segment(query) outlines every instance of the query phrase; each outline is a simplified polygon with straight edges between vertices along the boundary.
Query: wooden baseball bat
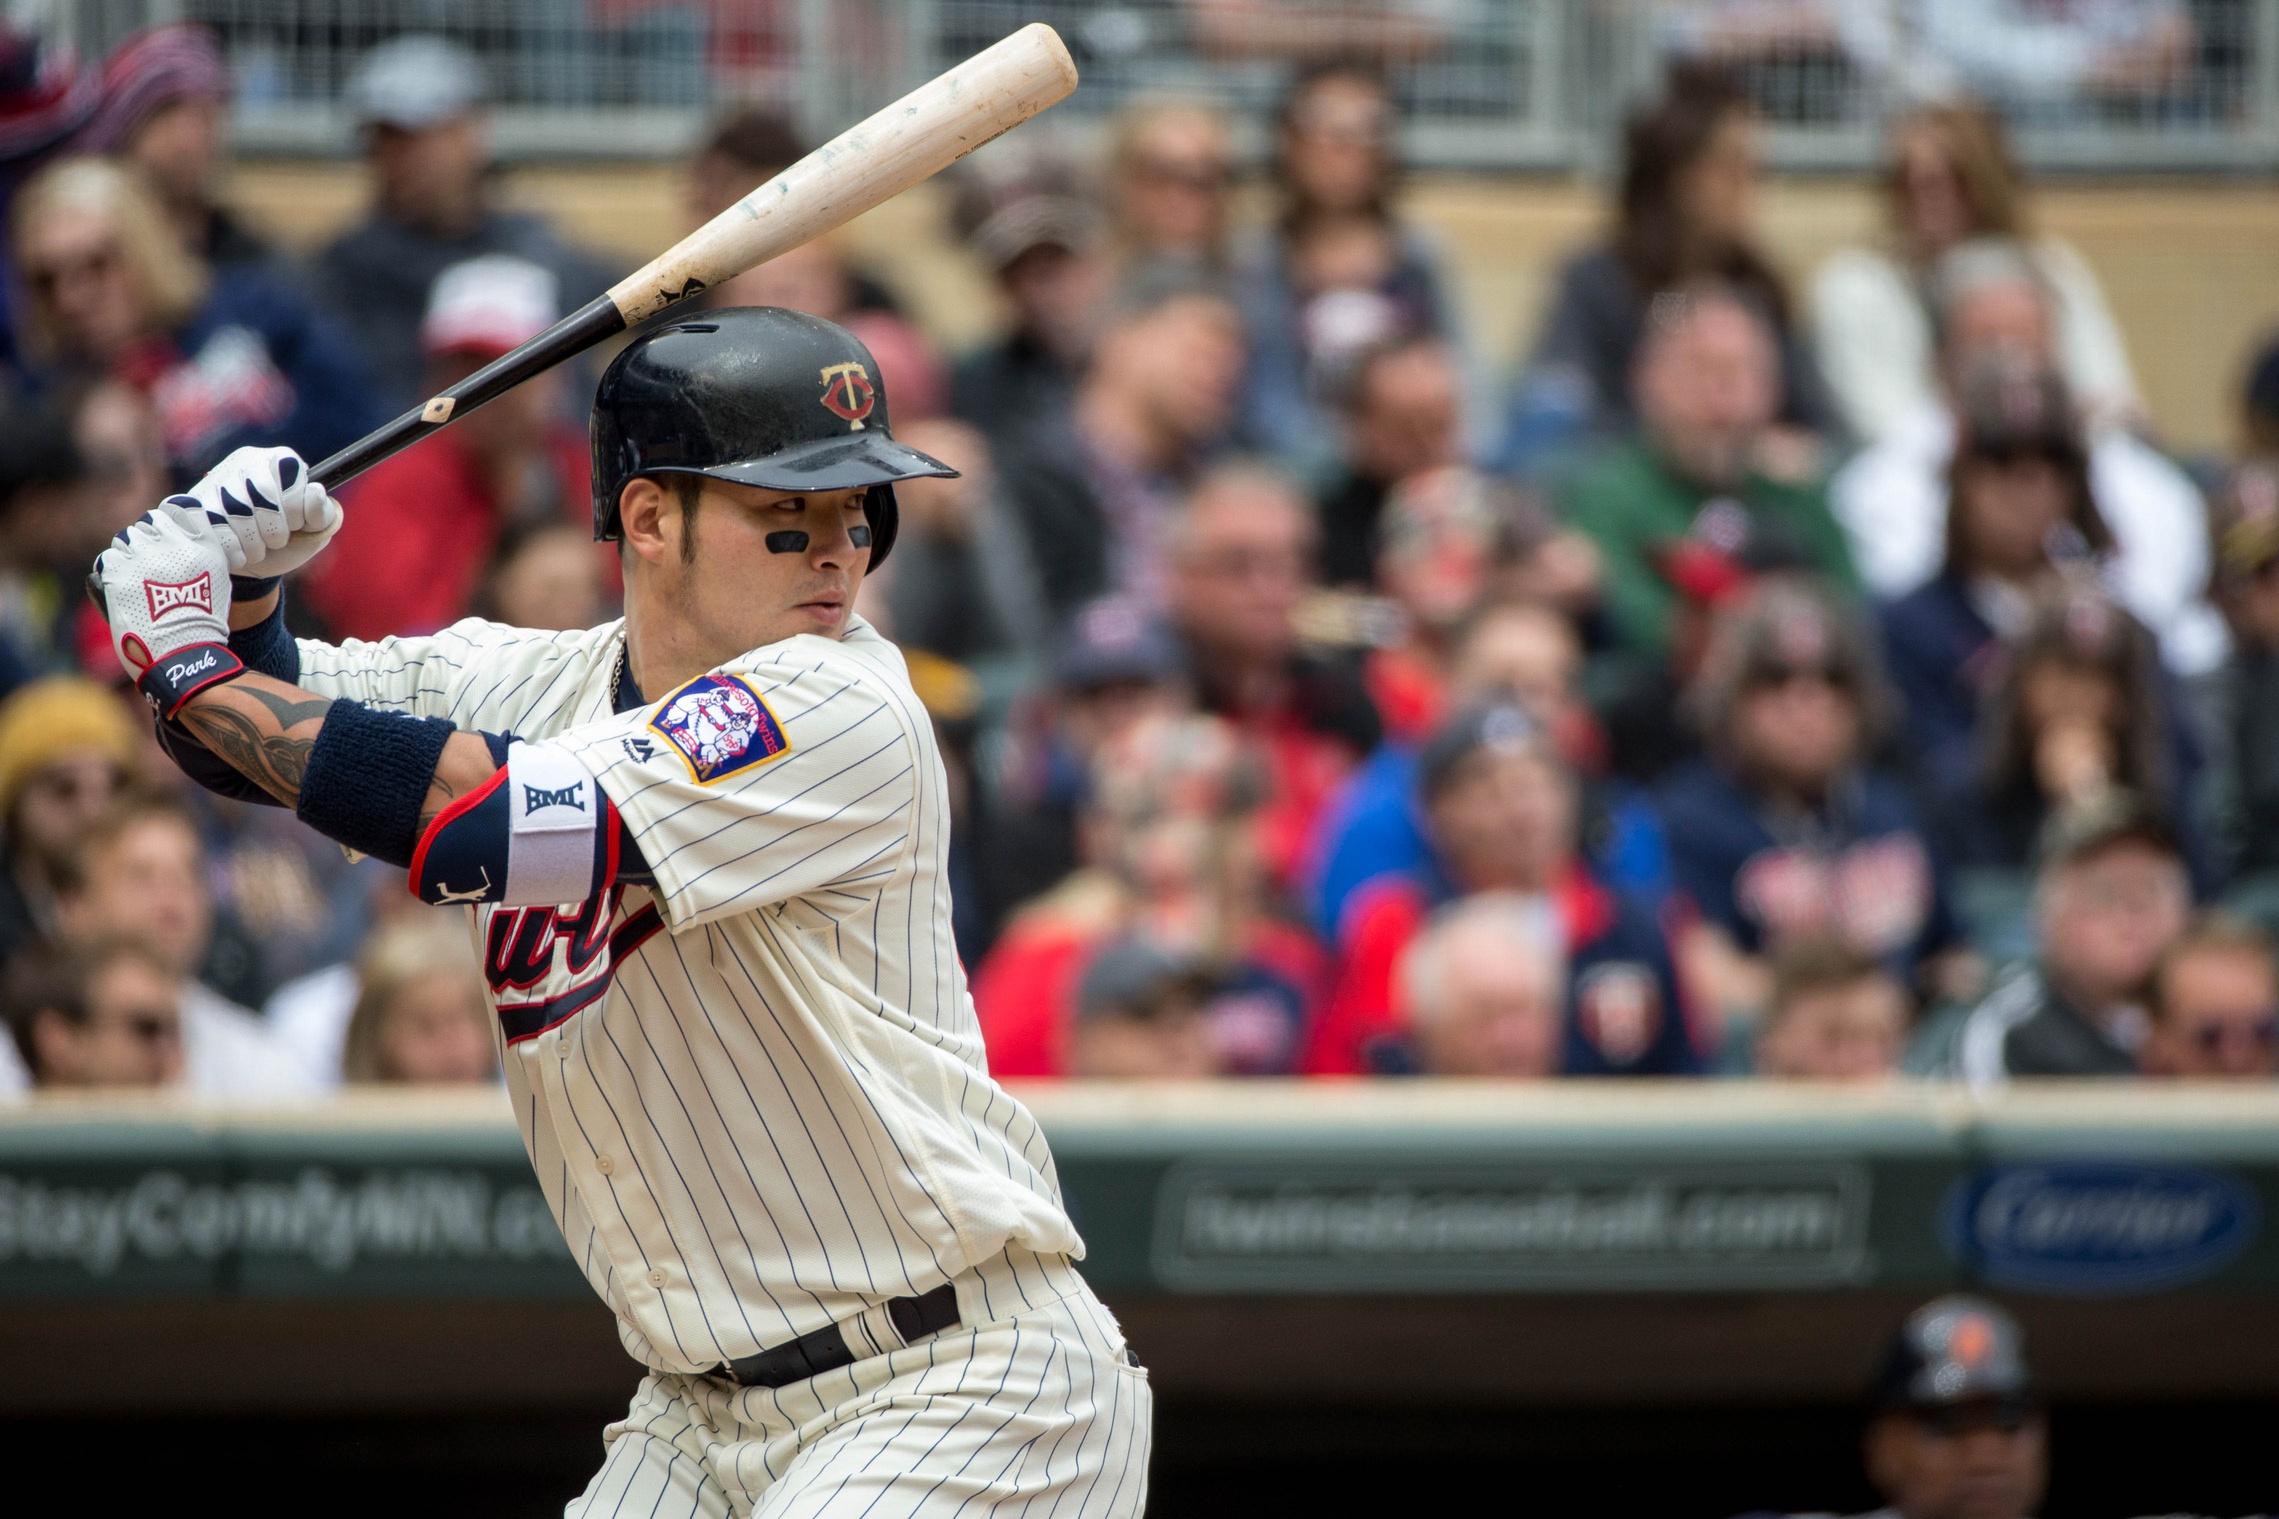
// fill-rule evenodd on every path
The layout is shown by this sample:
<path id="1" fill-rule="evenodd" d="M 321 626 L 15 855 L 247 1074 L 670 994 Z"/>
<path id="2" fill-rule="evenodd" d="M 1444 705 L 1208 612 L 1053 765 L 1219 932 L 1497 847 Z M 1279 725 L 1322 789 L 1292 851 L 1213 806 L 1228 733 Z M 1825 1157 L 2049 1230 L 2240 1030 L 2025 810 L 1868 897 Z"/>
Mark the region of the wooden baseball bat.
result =
<path id="1" fill-rule="evenodd" d="M 333 488 L 526 380 L 668 308 L 842 224 L 912 186 L 1069 95 L 1079 81 L 1066 46 L 1050 26 L 1033 22 L 944 73 L 807 155 L 586 306 L 438 395 L 312 467 L 314 479 Z"/>

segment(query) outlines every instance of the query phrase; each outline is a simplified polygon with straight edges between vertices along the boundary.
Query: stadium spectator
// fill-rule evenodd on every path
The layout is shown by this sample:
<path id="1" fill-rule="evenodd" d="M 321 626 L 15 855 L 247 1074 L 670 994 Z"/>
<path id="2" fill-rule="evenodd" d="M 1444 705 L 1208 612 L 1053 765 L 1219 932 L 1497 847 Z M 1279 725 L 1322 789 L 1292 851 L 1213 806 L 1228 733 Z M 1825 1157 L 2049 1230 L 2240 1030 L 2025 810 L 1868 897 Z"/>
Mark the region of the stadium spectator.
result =
<path id="1" fill-rule="evenodd" d="M 2063 239 L 2031 232 L 2020 173 L 2010 155 L 1999 118 L 1978 105 L 1943 104 L 1919 107 L 1901 118 L 1892 130 L 1884 188 L 1888 232 L 1885 246 L 1842 250 L 1823 262 L 1812 278 L 1811 301 L 1818 362 L 1855 437 L 1867 443 L 1881 440 L 1938 400 L 1935 315 L 1925 304 L 1926 281 L 1941 256 L 1977 238 L 2016 241 L 2048 291 L 2055 328 L 2051 356 L 2081 410 L 2100 424 L 2134 425 L 2145 413 L 2122 335 L 2090 265 Z"/>
<path id="2" fill-rule="evenodd" d="M 296 585 L 335 636 L 364 639 L 431 632 L 467 614 L 503 532 L 548 522 L 590 523 L 590 456 L 583 430 L 562 420 L 558 371 L 529 379 L 434 435 L 379 463 L 340 492 L 346 516 L 334 549 L 313 562 Z M 510 254 L 487 254 L 453 266 L 438 275 L 418 337 L 427 358 L 425 393 L 437 393 L 551 325 L 560 313 L 555 276 L 538 263 Z"/>
<path id="3" fill-rule="evenodd" d="M 1700 1067 L 1663 928 L 1648 908 L 1599 884 L 1577 855 L 1577 789 L 1543 725 L 1512 704 L 1468 708 L 1448 720 L 1419 756 L 1417 792 L 1431 854 L 1409 870 L 1377 877 L 1351 893 L 1339 920 L 1339 984 L 1310 1044 L 1305 1068 L 1318 1074 L 1409 1071 L 1415 1060 L 1398 1002 L 1400 958 L 1434 911 L 1450 902 L 1493 891 L 1549 900 L 1558 914 L 1568 971 L 1558 1068 L 1569 1074 L 1694 1074 Z"/>
<path id="4" fill-rule="evenodd" d="M 1888 1519 L 2027 1519 L 2036 1512 L 2047 1482 L 2047 1420 L 2041 1401 L 2023 1357 L 2023 1335 L 2011 1315 L 1984 1299 L 1950 1294 L 1916 1309 L 1889 1344 L 1878 1366 L 1864 1453 L 1868 1476 L 1886 1503 Z"/>
<path id="5" fill-rule="evenodd" d="M 186 1072 L 181 984 L 157 952 L 133 938 L 110 938 L 70 949 L 38 948 L 9 959 L 6 1020 L 28 1086 L 43 1090 L 74 1089 L 155 1090 L 180 1084 Z"/>
<path id="6" fill-rule="evenodd" d="M 67 407 L 58 396 L 10 408 L 0 429 L 0 692 L 14 689 L 41 673 L 71 668 L 75 652 L 74 623 L 84 599 L 70 593 L 115 526 L 105 529 L 87 459 L 73 439 Z M 127 520 L 150 506 L 146 500 Z"/>
<path id="7" fill-rule="evenodd" d="M 486 254 L 510 254 L 536 263 L 552 273 L 561 309 L 576 309 L 604 292 L 610 280 L 602 266 L 570 246 L 538 215 L 501 210 L 492 201 L 482 73 L 475 58 L 458 45 L 430 35 L 407 35 L 379 44 L 361 58 L 346 90 L 372 179 L 373 203 L 367 217 L 321 252 L 314 271 L 326 300 L 345 318 L 371 365 L 383 401 L 393 409 L 409 408 L 432 393 L 422 388 L 427 358 L 419 337 L 435 280 L 447 269 Z"/>
<path id="8" fill-rule="evenodd" d="M 995 1075 L 1057 1075 L 1071 1072 L 1086 973 L 1104 947 L 1136 935 L 1195 974 L 1216 1068 L 1221 1074 L 1290 1074 L 1327 979 L 1323 956 L 1309 937 L 1270 915 L 1252 834 L 1259 793 L 1257 771 L 1232 728 L 1215 717 L 1157 713 L 1130 724 L 1094 756 L 1082 814 L 1083 866 L 1017 915 L 974 975 L 973 994 Z"/>
<path id="9" fill-rule="evenodd" d="M 67 942 L 90 943 L 114 936 L 131 936 L 146 942 L 180 982 L 186 1081 L 190 1089 L 205 1095 L 274 1098 L 297 1096 L 310 1088 L 297 1063 L 243 1003 L 259 996 L 258 979 L 243 968 L 253 958 L 241 938 L 218 918 L 199 838 L 188 816 L 169 800 L 128 795 L 81 832 L 69 876 L 59 884 L 59 919 Z M 204 980 L 218 964 L 237 972 L 216 984 Z"/>
<path id="10" fill-rule="evenodd" d="M 1959 246 L 1941 257 L 1927 276 L 1935 330 L 1940 336 L 1940 401 L 1927 402 L 1837 472 L 1830 497 L 1864 581 L 1880 598 L 1902 596 L 1936 574 L 1944 553 L 1949 471 L 1960 426 L 1953 410 L 1984 366 L 2007 363 L 2052 369 L 2056 330 L 2049 291 L 2031 254 L 2011 242 L 1980 240 Z M 2114 593 L 2159 639 L 2165 662 L 2181 676 L 2202 675 L 2219 663 L 2225 650 L 2224 629 L 2203 595 L 2209 568 L 2204 503 L 2182 471 L 2124 428 L 2091 423 L 2087 435 L 2090 491 L 2115 544 Z"/>
<path id="11" fill-rule="evenodd" d="M 2118 790 L 2054 816 L 2043 843 L 2034 900 L 2038 939 L 2037 961 L 2003 979 L 1975 1009 L 1936 1016 L 1921 1028 L 1906 1057 L 1909 1069 L 1994 1086 L 2011 1077 L 2130 1075 L 2150 1029 L 2145 1003 L 2161 955 L 2184 933 L 2192 901 L 2189 878 L 2168 824 L 2151 807 Z"/>
<path id="12" fill-rule="evenodd" d="M 0 117 L 9 127 L 0 140 L 0 213 L 9 213 L 13 194 L 40 165 L 67 151 L 101 104 L 101 82 L 97 70 L 83 67 L 70 45 L 41 40 L 34 27 L 11 20 L 0 21 Z M 11 245 L 0 244 L 0 377 L 11 383 L 20 377 L 24 289 Z"/>
<path id="13" fill-rule="evenodd" d="M 1561 1073 L 1566 946 L 1559 912 L 1548 896 L 1489 891 L 1457 900 L 1427 923 L 1402 954 L 1395 973 L 1398 1016 L 1408 1031 L 1408 1050 L 1419 1073 L 1436 1076 L 1540 1079 Z"/>
<path id="14" fill-rule="evenodd" d="M 998 439 L 999 474 L 1031 548 L 1050 612 L 1057 622 L 1098 596 L 1120 592 L 1159 606 L 1164 590 L 1163 538 L 1182 492 L 1230 432 L 1243 357 L 1241 319 L 1220 285 L 1190 270 L 1159 264 L 1129 276 L 1106 310 L 1068 413 L 1033 416 Z"/>
<path id="15" fill-rule="evenodd" d="M 1227 719 L 1260 763 L 1266 791 L 1256 824 L 1257 847 L 1270 879 L 1282 890 L 1294 886 L 1306 845 L 1331 793 L 1378 744 L 1382 726 L 1366 690 L 1348 670 L 1301 647 L 1293 615 L 1306 586 L 1312 539 L 1312 514 L 1289 480 L 1260 464 L 1237 462 L 1220 466 L 1199 480 L 1167 527 L 1168 622 L 1184 648 L 1193 689 L 1202 709 Z"/>
<path id="16" fill-rule="evenodd" d="M 1409 476 L 1396 490 L 1378 524 L 1375 582 L 1398 615 L 1363 656 L 1360 673 L 1390 739 L 1419 743 L 1443 718 L 1447 667 L 1455 639 L 1486 596 L 1499 543 L 1521 506 L 1502 485 L 1458 465 Z"/>
<path id="17" fill-rule="evenodd" d="M 2222 778 L 2215 784 L 2224 826 L 2226 875 L 2260 875 L 2279 870 L 2279 463 L 2264 457 L 2242 465 L 2224 481 L 2210 506 L 2216 566 L 2210 594 L 2227 622 L 2232 648 L 2214 692 L 2220 715 L 2213 757 Z"/>
<path id="18" fill-rule="evenodd" d="M 1396 107 L 1381 76 L 1367 63 L 1335 59 L 1301 69 L 1276 115 L 1275 188 L 1280 199 L 1277 222 L 1242 256 L 1242 307 L 1249 340 L 1249 363 L 1241 392 L 1246 439 L 1294 468 L 1316 468 L 1332 461 L 1338 449 L 1333 398 L 1360 352 L 1388 339 L 1424 333 L 1459 338 L 1440 258 L 1420 232 L 1397 216 L 1393 207 L 1399 167 L 1394 142 Z"/>
<path id="19" fill-rule="evenodd" d="M 1462 463 L 1462 377 L 1455 355 L 1441 338 L 1421 333 L 1397 337 L 1364 350 L 1354 358 L 1340 394 L 1342 417 L 1342 460 L 1317 493 L 1320 577 L 1329 586 L 1367 587 L 1373 583 L 1379 539 L 1379 521 L 1392 487 L 1409 476 Z"/>
<path id="20" fill-rule="evenodd" d="M 757 104 L 734 107 L 714 121 L 689 161 L 685 198 L 690 226 L 703 225 L 805 156 L 809 149 L 807 142 L 783 113 Z M 750 304 L 734 297 L 735 281 L 729 280 L 705 294 L 707 304 L 726 305 Z"/>
<path id="21" fill-rule="evenodd" d="M 196 476 L 237 446 L 284 444 L 315 460 L 353 441 L 380 420 L 362 361 L 350 340 L 273 269 L 256 263 L 210 267 L 183 248 L 162 208 L 138 175 L 106 159 L 72 158 L 48 166 L 23 187 L 12 204 L 12 247 L 29 302 L 21 312 L 19 336 L 24 357 L 48 382 L 74 371 L 108 374 L 147 391 L 157 411 L 169 460 L 179 475 Z"/>
<path id="22" fill-rule="evenodd" d="M 555 520 L 520 523 L 501 534 L 483 590 L 476 599 L 476 613 L 511 626 L 540 629 L 571 630 L 593 627 L 611 615 L 601 562 L 588 527 Z"/>
<path id="23" fill-rule="evenodd" d="M 1026 678 L 1050 641 L 1044 590 L 1037 577 L 1033 554 L 1002 496 L 987 438 L 976 428 L 948 418 L 922 419 L 906 424 L 896 417 L 897 439 L 959 470 L 958 477 L 904 481 L 896 487 L 901 526 L 889 575 L 896 642 L 966 663 L 1012 664 L 1018 678 Z"/>
<path id="24" fill-rule="evenodd" d="M 454 915 L 424 912 L 400 916 L 376 930 L 357 959 L 359 989 L 346 1031 L 341 1066 L 347 1084 L 489 1082 L 498 1074 L 493 1021 L 484 997 L 484 981 L 464 928 Z"/>
<path id="25" fill-rule="evenodd" d="M 1152 610 L 1126 598 L 1102 598 L 1078 610 L 1054 652 L 1049 683 L 1030 693 L 1016 706 L 991 806 L 991 829 L 981 843 L 990 916 L 1000 919 L 1078 867 L 1078 818 L 1100 757 L 1147 719 L 1184 709 L 1186 702 L 1181 651 Z"/>
<path id="26" fill-rule="evenodd" d="M 2150 633 L 2093 587 L 2061 586 L 2031 605 L 1985 708 L 1977 807 L 1958 803 L 1949 824 L 1958 863 L 2012 869 L 2027 867 L 2045 821 L 2057 811 L 2118 788 L 2134 791 L 2175 821 L 2181 848 L 2197 882 L 2212 883 L 2214 873 L 2203 831 L 2193 810 L 2200 759 L 2197 741 L 2166 683 Z"/>
<path id="27" fill-rule="evenodd" d="M 1138 266 L 1167 257 L 1223 271 L 1228 263 L 1228 226 L 1234 167 L 1229 123 L 1220 111 L 1204 100 L 1174 99 L 1141 102 L 1121 110 L 1112 127 L 1109 168 L 1111 223 L 1115 254 L 1119 263 Z"/>
<path id="28" fill-rule="evenodd" d="M 1822 381 L 1793 330 L 1783 282 L 1755 242 L 1758 130 L 1745 96 L 1716 69 L 1683 65 L 1672 72 L 1663 97 L 1635 113 L 1627 122 L 1615 228 L 1608 242 L 1578 255 L 1564 267 L 1526 367 L 1514 388 L 1496 460 L 1502 469 L 1546 474 L 1581 446 L 1626 435 L 1640 419 L 1643 398 L 1632 387 L 1656 297 L 1707 281 L 1739 292 L 1766 322 L 1777 377 L 1763 403 L 1799 473 L 1808 473 L 1814 438 L 1834 438 L 1840 427 Z"/>
<path id="29" fill-rule="evenodd" d="M 1605 607 L 1619 646 L 1644 663 L 1663 664 L 1676 652 L 1683 668 L 1695 632 L 1680 626 L 1682 609 L 1706 606 L 1726 596 L 1752 572 L 1782 568 L 1813 568 L 1846 589 L 1855 584 L 1851 563 L 1816 476 L 1790 473 L 1772 432 L 1780 403 L 1780 372 L 1772 327 L 1738 286 L 1697 282 L 1656 295 L 1635 334 L 1636 433 L 1607 446 L 1566 484 L 1560 501 L 1564 517 L 1593 540 L 1603 557 Z"/>
<path id="30" fill-rule="evenodd" d="M 1923 44 L 1967 87 L 2011 109 L 2040 116 L 2084 114 L 2094 121 L 2102 111 L 2136 106 L 2182 90 L 2198 54 L 2199 43 L 2190 8 L 2183 0 L 2119 0 L 2088 6 L 2049 6 L 2030 0 L 1919 0 L 1915 18 Z"/>
<path id="31" fill-rule="evenodd" d="M 1875 1080 L 1897 1074 L 1912 1014 L 1909 993 L 1877 963 L 1838 939 L 1821 937 L 1797 939 L 1774 955 L 1771 968 L 1771 990 L 1755 1041 L 1753 1070 L 1771 1078 L 1835 1081 Z"/>
<path id="32" fill-rule="evenodd" d="M 1706 756 L 1674 773 L 1656 793 L 1667 834 L 1674 883 L 1701 916 L 1693 944 L 1718 1008 L 1737 1023 L 1751 1022 L 1768 1003 L 1770 957 L 1798 937 L 1828 935 L 1881 964 L 1903 985 L 1966 986 L 1974 973 L 1950 907 L 1944 875 L 1905 786 L 1870 762 L 1891 720 L 1890 701 L 1867 638 L 1840 607 L 1809 581 L 1784 576 L 1763 581 L 1718 623 L 1690 702 L 1705 737 Z"/>
<path id="33" fill-rule="evenodd" d="M 274 250 L 218 200 L 219 182 L 226 149 L 231 84 L 228 69 L 210 29 L 201 25 L 176 23 L 151 27 L 125 40 L 104 62 L 102 81 L 103 103 L 77 146 L 85 152 L 112 155 L 142 172 L 163 205 L 183 245 L 214 268 L 271 260 Z"/>
<path id="34" fill-rule="evenodd" d="M 1205 1008 L 1212 989 L 1209 974 L 1136 935 L 1107 944 L 1091 957 L 1078 984 L 1076 1017 L 1069 1038 L 1069 1075 L 1084 1079 L 1196 1079 L 1223 1074 Z"/>
<path id="35" fill-rule="evenodd" d="M 23 687 L 0 706 L 0 961 L 11 960 L 60 934 L 60 893 L 70 874 L 72 857 L 84 832 L 113 804 L 137 749 L 127 709 L 100 685 L 76 676 L 52 676 Z"/>
<path id="36" fill-rule="evenodd" d="M 1049 418 L 1065 418 L 1082 372 L 1114 265 L 1104 252 L 1100 212 L 1090 203 L 1074 166 L 1039 158 L 1001 175 L 975 169 L 962 177 L 953 205 L 953 224 L 961 238 L 992 271 L 1012 317 L 1005 335 L 962 358 L 951 374 L 950 411 L 1000 444 Z"/>
<path id="37" fill-rule="evenodd" d="M 2279 973 L 2270 936 L 2251 922 L 2219 912 L 2199 917 L 2162 956 L 2152 979 L 2149 1032 L 2139 1052 L 2139 1070 L 2153 1076 L 2266 1080 L 2279 1073 Z"/>

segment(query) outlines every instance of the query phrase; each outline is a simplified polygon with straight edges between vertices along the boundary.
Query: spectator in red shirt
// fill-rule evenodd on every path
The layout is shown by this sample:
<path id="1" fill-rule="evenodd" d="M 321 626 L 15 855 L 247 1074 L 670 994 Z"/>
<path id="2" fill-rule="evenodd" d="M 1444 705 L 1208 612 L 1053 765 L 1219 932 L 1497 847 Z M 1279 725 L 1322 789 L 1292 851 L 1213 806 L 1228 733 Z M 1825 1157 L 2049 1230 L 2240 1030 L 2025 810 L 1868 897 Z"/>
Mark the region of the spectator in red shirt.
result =
<path id="1" fill-rule="evenodd" d="M 1142 1074 L 1133 1062 L 1161 1061 L 1157 1074 L 1192 1074 L 1192 1044 L 1172 1018 L 1146 1032 L 1147 1040 L 1109 1039 L 1122 1055 L 1104 1054 L 1099 1039 L 1078 1038 L 1086 977 L 1108 947 L 1140 940 L 1200 979 L 1187 998 L 1198 1003 L 1215 1073 L 1274 1075 L 1292 1071 L 1323 983 L 1326 963 L 1310 936 L 1267 915 L 1252 836 L 1258 777 L 1229 725 L 1208 716 L 1156 714 L 1124 731 L 1097 751 L 1079 830 L 1086 864 L 1015 917 L 974 976 L 972 989 L 994 1075 Z M 1101 981 L 1121 982 L 1110 967 L 1094 978 L 1093 1014 L 1154 1018 L 1158 999 L 1100 993 Z M 1142 1060 L 1131 1047 L 1144 1042 L 1154 1051 Z"/>
<path id="2" fill-rule="evenodd" d="M 591 467 L 583 434 L 560 419 L 557 373 L 534 377 L 358 478 L 341 492 L 346 515 L 338 551 L 315 560 L 299 582 L 303 596 L 337 637 L 366 639 L 431 632 L 468 614 L 501 537 L 511 528 L 552 520 L 587 521 Z M 421 333 L 428 393 L 437 393 L 551 325 L 559 314 L 555 278 L 544 267 L 513 255 L 490 254 L 455 265 L 437 278 Z"/>
<path id="3" fill-rule="evenodd" d="M 1566 976 L 1564 930 L 1557 911 L 1548 899 L 1493 890 L 1463 899 L 1442 911 L 1418 933 L 1398 962 L 1396 990 L 1417 1062 L 1424 1073 L 1438 1076 L 1537 1079 L 1558 1074 L 1562 1055 L 1562 1006 Z"/>

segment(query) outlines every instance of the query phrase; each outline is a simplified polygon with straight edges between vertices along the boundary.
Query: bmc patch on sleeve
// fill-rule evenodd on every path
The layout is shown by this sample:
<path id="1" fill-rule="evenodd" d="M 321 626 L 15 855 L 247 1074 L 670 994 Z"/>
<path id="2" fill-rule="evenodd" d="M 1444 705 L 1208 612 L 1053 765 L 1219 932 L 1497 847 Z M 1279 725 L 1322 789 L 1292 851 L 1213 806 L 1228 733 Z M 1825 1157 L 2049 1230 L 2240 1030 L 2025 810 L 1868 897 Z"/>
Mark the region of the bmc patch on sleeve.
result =
<path id="1" fill-rule="evenodd" d="M 755 689 L 734 675 L 706 675 L 687 684 L 665 701 L 648 725 L 680 753 L 698 784 L 709 784 L 747 768 L 773 761 L 792 747 L 780 723 Z"/>

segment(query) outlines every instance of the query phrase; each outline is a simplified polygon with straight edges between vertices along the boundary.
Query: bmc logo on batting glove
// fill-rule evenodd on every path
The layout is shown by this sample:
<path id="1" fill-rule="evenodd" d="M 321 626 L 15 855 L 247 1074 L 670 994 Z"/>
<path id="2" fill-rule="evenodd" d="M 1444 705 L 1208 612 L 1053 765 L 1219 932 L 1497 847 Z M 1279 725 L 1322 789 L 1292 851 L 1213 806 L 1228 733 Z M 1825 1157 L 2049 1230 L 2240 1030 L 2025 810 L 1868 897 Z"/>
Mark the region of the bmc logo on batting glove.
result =
<path id="1" fill-rule="evenodd" d="M 177 583 L 146 582 L 144 586 L 152 621 L 156 622 L 171 614 L 187 610 L 213 614 L 212 579 L 211 574 L 202 574 L 191 580 Z"/>

